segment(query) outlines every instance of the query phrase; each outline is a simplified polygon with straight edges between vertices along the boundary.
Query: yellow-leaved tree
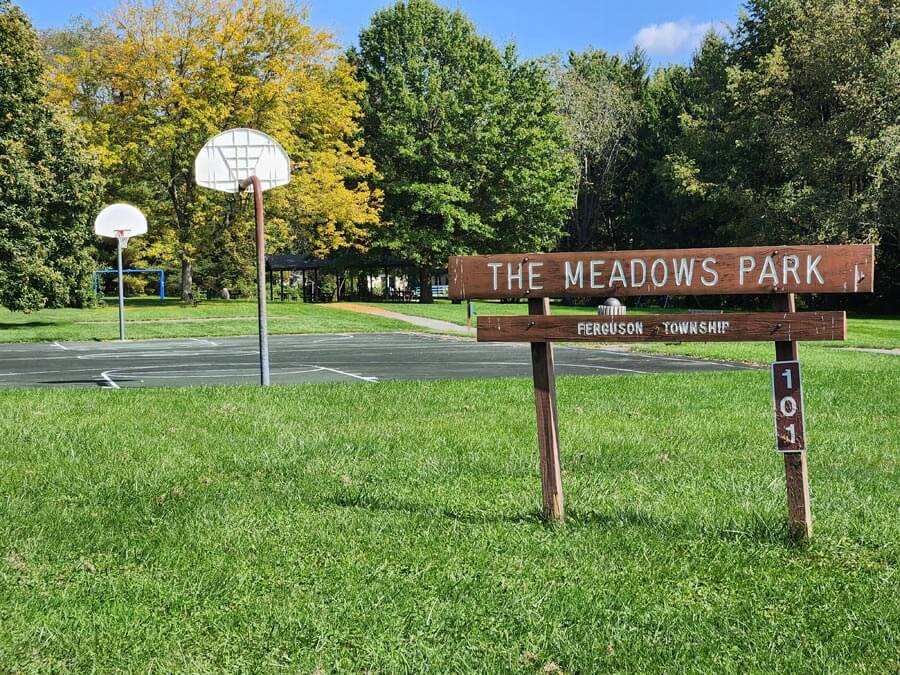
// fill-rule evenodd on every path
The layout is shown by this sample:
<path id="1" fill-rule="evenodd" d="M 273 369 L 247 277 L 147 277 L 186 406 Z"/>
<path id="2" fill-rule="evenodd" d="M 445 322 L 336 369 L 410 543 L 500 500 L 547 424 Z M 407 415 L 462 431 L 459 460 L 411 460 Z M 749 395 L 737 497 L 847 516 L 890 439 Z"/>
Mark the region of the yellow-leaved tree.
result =
<path id="1" fill-rule="evenodd" d="M 148 212 L 152 231 L 130 251 L 134 260 L 180 265 L 182 297 L 191 293 L 195 271 L 210 282 L 232 283 L 253 276 L 252 210 L 245 201 L 198 188 L 192 170 L 195 155 L 209 137 L 231 127 L 253 127 L 270 134 L 285 147 L 295 165 L 290 185 L 267 194 L 267 231 L 273 251 L 295 248 L 321 256 L 343 248 L 364 249 L 370 228 L 378 224 L 381 195 L 368 185 L 376 166 L 364 153 L 358 124 L 362 87 L 329 34 L 310 27 L 305 12 L 287 0 L 160 0 L 150 3 L 127 0 L 99 27 L 80 25 L 66 35 L 44 36 L 51 65 L 49 81 L 53 97 L 81 120 L 107 175 L 107 200 L 128 199 Z"/>

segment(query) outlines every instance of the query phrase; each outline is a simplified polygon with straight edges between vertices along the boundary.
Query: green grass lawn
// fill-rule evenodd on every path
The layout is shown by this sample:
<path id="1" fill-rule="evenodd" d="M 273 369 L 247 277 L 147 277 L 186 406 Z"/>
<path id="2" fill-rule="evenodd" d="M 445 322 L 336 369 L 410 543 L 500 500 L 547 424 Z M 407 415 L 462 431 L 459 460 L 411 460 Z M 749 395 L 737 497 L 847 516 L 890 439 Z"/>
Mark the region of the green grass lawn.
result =
<path id="1" fill-rule="evenodd" d="M 773 450 L 769 371 L 564 379 L 558 381 L 563 471 L 569 522 L 559 529 L 539 522 L 540 495 L 532 388 L 527 380 L 145 390 L 1 391 L 0 404 L 0 671 L 303 672 L 614 672 L 898 672 L 900 627 L 898 564 L 900 560 L 900 362 L 894 357 L 802 346 L 815 540 L 806 548 L 788 542 L 782 460 Z"/>
<path id="2" fill-rule="evenodd" d="M 457 305 L 448 300 L 436 299 L 433 304 L 407 303 L 357 303 L 405 314 L 441 320 L 465 326 L 467 315 L 467 307 L 465 302 Z M 527 302 L 515 303 L 502 303 L 494 301 L 474 301 L 477 315 L 512 315 L 527 314 L 528 310 Z M 554 303 L 552 307 L 552 313 L 571 314 L 595 313 L 597 308 L 585 307 L 575 307 Z"/>
<path id="3" fill-rule="evenodd" d="M 848 321 L 848 341 L 841 343 L 834 343 L 833 347 L 839 345 L 884 348 L 900 348 L 900 318 L 890 318 L 859 316 L 849 316 Z M 404 303 L 359 303 L 405 314 L 443 320 L 461 325 L 466 325 L 466 304 L 455 305 L 448 300 L 436 300 L 434 304 Z M 475 301 L 477 315 L 519 315 L 528 313 L 527 303 L 503 303 L 492 301 Z M 597 310 L 589 306 L 575 307 L 553 302 L 550 313 L 566 315 L 592 314 Z M 687 311 L 683 309 L 652 307 L 628 308 L 629 314 L 668 313 L 677 313 Z"/>
<path id="4" fill-rule="evenodd" d="M 135 298 L 127 300 L 125 309 L 127 338 L 199 337 L 255 334 L 257 330 L 256 301 L 236 300 L 229 301 L 213 300 L 204 301 L 195 307 L 176 300 L 167 300 L 164 304 L 153 298 Z M 92 309 L 49 309 L 27 314 L 0 309 L 0 342 L 52 341 L 59 340 L 118 340 L 118 301 L 111 298 L 104 307 Z M 379 317 L 337 310 L 326 306 L 289 302 L 268 304 L 269 332 L 273 334 L 351 332 L 372 332 L 410 330 L 409 324 Z"/>

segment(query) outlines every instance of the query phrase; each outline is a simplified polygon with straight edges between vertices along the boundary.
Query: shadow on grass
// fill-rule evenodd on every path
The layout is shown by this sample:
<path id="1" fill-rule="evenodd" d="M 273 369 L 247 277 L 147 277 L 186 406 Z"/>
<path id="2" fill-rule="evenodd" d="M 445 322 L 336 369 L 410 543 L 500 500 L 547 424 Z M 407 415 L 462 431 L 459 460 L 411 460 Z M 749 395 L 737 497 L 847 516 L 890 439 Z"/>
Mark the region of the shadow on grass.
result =
<path id="1" fill-rule="evenodd" d="M 744 524 L 735 524 L 727 528 L 710 528 L 705 531 L 724 540 L 740 543 L 745 542 L 764 545 L 778 545 L 786 548 L 801 549 L 808 547 L 809 543 L 793 538 L 787 526 L 786 517 L 778 518 L 773 516 L 764 518 L 758 517 L 752 522 Z"/>
<path id="2" fill-rule="evenodd" d="M 470 524 L 501 523 L 542 525 L 551 528 L 569 529 L 596 528 L 611 531 L 621 528 L 641 528 L 658 535 L 685 538 L 700 536 L 756 545 L 775 545 L 793 549 L 805 548 L 806 544 L 794 540 L 790 535 L 785 521 L 774 517 L 757 517 L 752 522 L 724 527 L 720 524 L 682 521 L 659 517 L 641 508 L 627 507 L 608 511 L 584 510 L 574 507 L 567 508 L 564 527 L 545 521 L 540 509 L 530 509 L 515 513 L 503 513 L 445 508 L 439 506 L 398 500 L 389 502 L 373 495 L 346 491 L 325 499 L 328 504 L 344 508 L 357 508 L 382 512 L 403 513 L 413 515 L 444 518 Z"/>
<path id="3" fill-rule="evenodd" d="M 326 501 L 339 507 L 348 508 L 361 508 L 375 511 L 403 513 L 433 517 L 441 517 L 471 524 L 494 523 L 526 523 L 539 524 L 543 522 L 541 512 L 537 510 L 530 510 L 517 514 L 506 514 L 490 512 L 468 511 L 432 506 L 425 504 L 406 502 L 396 500 L 389 503 L 379 498 L 364 494 L 344 492 L 336 494 Z"/>
<path id="4" fill-rule="evenodd" d="M 369 509 L 375 511 L 396 512 L 435 517 L 442 517 L 471 524 L 490 523 L 538 524 L 553 528 L 560 527 L 556 523 L 545 521 L 541 510 L 536 508 L 524 510 L 518 513 L 499 513 L 495 512 L 444 508 L 435 505 L 398 501 L 389 502 L 369 494 L 353 493 L 348 491 L 336 494 L 328 501 L 340 507 Z M 666 521 L 638 509 L 628 508 L 612 512 L 583 511 L 571 508 L 566 511 L 565 527 L 574 528 L 600 526 L 607 529 L 624 526 L 641 527 L 668 532 L 688 532 L 688 527 L 672 521 Z"/>
<path id="5" fill-rule="evenodd" d="M 661 518 L 647 511 L 633 507 L 626 507 L 608 511 L 583 510 L 573 506 L 566 509 L 566 525 L 598 527 L 609 529 L 621 527 L 639 527 L 667 533 L 687 534 L 692 529 L 688 524 L 670 519 Z"/>
<path id="6" fill-rule="evenodd" d="M 58 325 L 58 322 L 48 321 L 30 321 L 28 322 L 0 322 L 0 330 L 11 330 L 41 327 L 54 326 Z"/>

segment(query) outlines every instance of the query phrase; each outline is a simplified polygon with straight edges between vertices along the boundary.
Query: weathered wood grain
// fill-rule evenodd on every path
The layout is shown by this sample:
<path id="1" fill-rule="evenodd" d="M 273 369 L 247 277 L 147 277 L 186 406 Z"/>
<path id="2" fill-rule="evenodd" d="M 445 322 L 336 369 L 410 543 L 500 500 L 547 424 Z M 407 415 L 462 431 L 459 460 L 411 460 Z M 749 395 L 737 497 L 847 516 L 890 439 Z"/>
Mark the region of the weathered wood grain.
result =
<path id="1" fill-rule="evenodd" d="M 553 297 L 570 297 L 798 293 L 872 293 L 874 274 L 874 246 L 866 244 L 833 246 L 788 246 L 599 252 L 589 253 L 509 254 L 486 256 L 458 256 L 449 258 L 449 296 L 454 299 L 483 299 Z"/>
<path id="2" fill-rule="evenodd" d="M 564 506 L 560 462 L 559 433 L 556 400 L 555 373 L 552 345 L 545 342 L 536 342 L 531 345 L 532 361 L 542 488 L 543 512 L 545 519 L 561 523 L 564 519 Z M 549 315 L 549 302 L 545 299 L 534 299 L 529 301 L 529 312 L 533 317 Z"/>
<path id="3" fill-rule="evenodd" d="M 709 314 L 700 315 L 682 314 L 615 316 L 599 316 L 595 315 L 573 316 L 530 315 L 516 316 L 479 316 L 477 324 L 477 340 L 487 342 L 531 342 L 566 341 L 616 342 L 755 341 L 785 341 L 844 340 L 846 336 L 846 315 L 844 311 L 798 313 L 784 312 Z"/>

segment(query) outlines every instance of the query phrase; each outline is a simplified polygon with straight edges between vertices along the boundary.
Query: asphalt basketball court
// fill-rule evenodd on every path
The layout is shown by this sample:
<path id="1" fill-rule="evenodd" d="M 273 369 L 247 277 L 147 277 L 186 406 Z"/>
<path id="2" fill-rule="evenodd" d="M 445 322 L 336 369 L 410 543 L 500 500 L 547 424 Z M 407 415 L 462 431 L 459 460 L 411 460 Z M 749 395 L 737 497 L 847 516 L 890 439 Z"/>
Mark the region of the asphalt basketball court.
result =
<path id="1" fill-rule="evenodd" d="M 189 338 L 116 342 L 67 342 L 0 345 L 0 387 L 95 387 L 108 388 L 242 384 L 254 384 L 260 380 L 257 336 L 212 338 Z M 372 334 L 287 335 L 270 337 L 271 374 L 273 384 L 344 382 L 375 383 L 386 380 L 421 380 L 511 377 L 531 377 L 530 345 L 519 343 L 478 343 L 468 339 L 412 333 Z M 611 349 L 590 349 L 556 345 L 556 374 L 591 376 L 734 370 L 749 368 L 745 365 L 685 358 L 624 352 Z"/>

